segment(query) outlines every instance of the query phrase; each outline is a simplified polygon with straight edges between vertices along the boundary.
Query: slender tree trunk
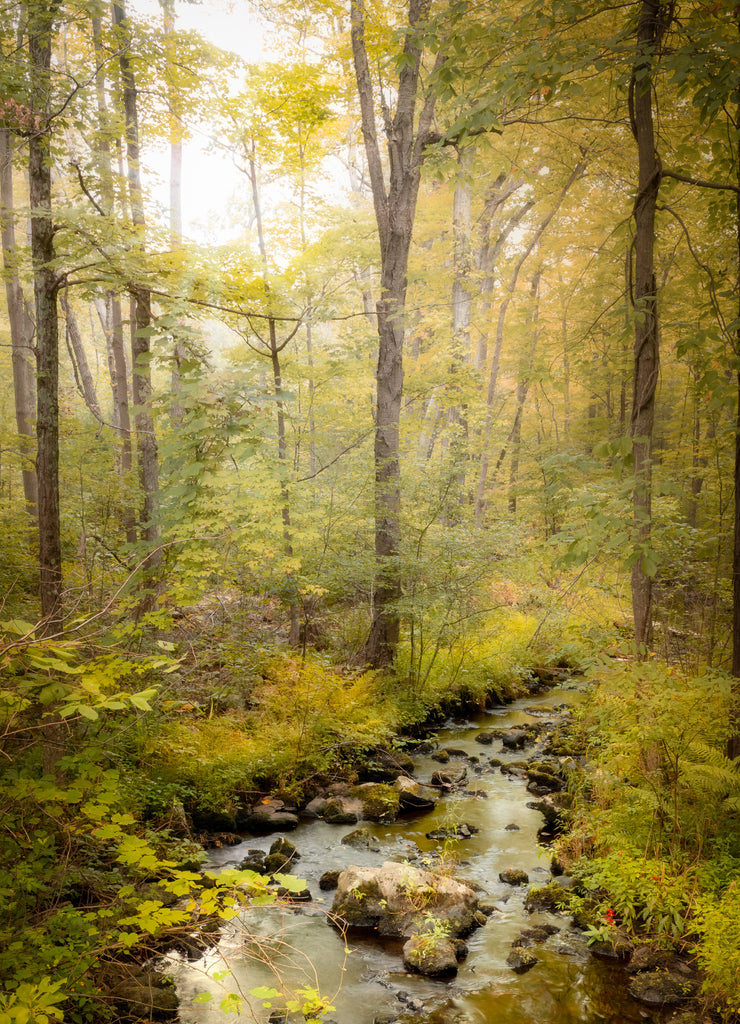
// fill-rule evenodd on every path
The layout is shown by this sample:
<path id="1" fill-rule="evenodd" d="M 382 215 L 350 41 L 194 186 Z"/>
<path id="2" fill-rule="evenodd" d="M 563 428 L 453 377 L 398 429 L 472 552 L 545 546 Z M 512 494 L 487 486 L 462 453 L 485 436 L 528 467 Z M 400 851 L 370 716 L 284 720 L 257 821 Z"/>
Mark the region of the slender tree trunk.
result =
<path id="1" fill-rule="evenodd" d="M 65 314 L 67 346 L 79 390 L 89 410 L 100 423 L 104 422 L 98 400 L 94 381 L 91 373 L 79 327 L 76 317 L 66 294 L 61 294 L 60 302 Z"/>
<path id="2" fill-rule="evenodd" d="M 31 214 L 31 241 L 34 278 L 37 361 L 37 454 L 40 592 L 44 634 L 58 632 L 62 624 L 62 577 L 59 498 L 59 435 L 57 278 L 53 268 L 55 254 L 51 188 L 50 125 L 48 117 L 52 33 L 59 2 L 53 2 L 43 8 L 31 3 L 27 8 L 33 109 L 43 126 L 29 138 L 29 175 Z"/>
<path id="3" fill-rule="evenodd" d="M 182 108 L 181 97 L 169 79 L 166 84 L 169 122 L 170 166 L 169 199 L 170 245 L 173 251 L 181 250 L 183 227 L 182 194 L 183 146 Z M 177 397 L 181 390 L 180 378 L 182 365 L 186 357 L 186 345 L 175 327 L 175 339 L 172 357 L 171 380 L 171 387 L 173 398 L 170 409 L 170 422 L 175 429 L 181 425 L 183 417 L 183 409 Z M 169 60 L 176 60 L 174 39 L 175 19 L 175 9 L 174 0 L 160 0 L 163 16 L 164 38 Z"/>
<path id="4" fill-rule="evenodd" d="M 12 168 L 13 138 L 6 128 L 0 126 L 0 220 L 2 224 L 2 242 L 6 300 L 10 327 L 15 411 L 21 461 L 23 486 L 27 512 L 32 521 L 36 523 L 38 510 L 38 486 L 35 465 L 34 448 L 36 413 L 36 394 L 33 345 L 34 323 L 27 307 L 20 280 L 14 263 L 15 255 L 14 201 Z"/>
<path id="5" fill-rule="evenodd" d="M 404 320 L 408 262 L 422 163 L 435 105 L 435 93 L 427 92 L 415 126 L 422 53 L 416 34 L 428 12 L 425 0 L 408 0 L 408 27 L 403 46 L 403 62 L 399 70 L 395 113 L 383 108 L 389 159 L 389 187 L 387 192 L 376 130 L 376 107 L 366 47 L 363 0 L 351 0 L 351 37 L 364 140 L 381 252 L 381 294 L 377 303 L 378 359 L 376 378 L 375 483 L 375 538 L 376 572 L 373 619 L 363 655 L 368 663 L 377 668 L 392 664 L 401 632 L 398 602 L 401 592 L 400 569 L 401 520 L 400 414 L 402 405 Z M 439 68 L 444 59 L 440 51 L 436 60 Z"/>
<path id="6" fill-rule="evenodd" d="M 532 329 L 532 343 L 528 360 L 522 360 L 517 384 L 515 414 L 508 441 L 512 449 L 509 478 L 508 510 L 512 515 L 517 513 L 517 500 L 516 489 L 518 481 L 519 455 L 521 440 L 521 427 L 525 405 L 533 372 L 538 341 L 539 299 L 539 284 L 543 268 L 539 267 L 533 276 L 531 284 L 531 292 L 533 307 L 528 319 Z M 499 455 L 494 472 L 494 477 L 503 463 L 506 452 L 506 445 Z"/>
<path id="7" fill-rule="evenodd" d="M 732 672 L 734 677 L 733 692 L 734 706 L 731 712 L 731 730 L 727 748 L 728 757 L 734 760 L 740 758 L 740 367 L 736 372 L 737 395 L 735 438 L 734 489 L 733 573 L 733 639 Z M 736 196 L 735 215 L 736 219 L 735 228 L 736 233 L 738 296 L 740 296 L 740 139 L 735 149 L 737 183 L 739 187 Z M 738 313 L 738 326 L 735 333 L 735 357 L 740 365 L 740 303 Z M 740 129 L 740 102 L 735 109 L 735 130 Z M 736 25 L 740 31 L 740 5 L 735 8 Z"/>
<path id="8" fill-rule="evenodd" d="M 290 503 L 290 492 L 287 479 L 288 472 L 285 418 L 285 407 L 282 395 L 282 373 L 280 355 L 297 331 L 299 325 L 283 339 L 278 341 L 276 319 L 270 314 L 268 321 L 268 340 L 260 339 L 266 346 L 271 363 L 276 410 L 278 445 L 278 458 L 281 469 L 280 483 L 281 515 L 283 526 L 283 551 L 289 559 L 294 556 Z M 271 291 L 258 176 L 256 144 L 254 139 L 244 141 L 244 149 L 249 175 L 260 256 L 262 262 L 265 293 L 269 300 Z M 296 647 L 300 641 L 300 616 L 298 602 L 295 595 L 291 595 L 288 603 L 289 617 L 289 643 Z M 292 571 L 285 574 L 288 587 L 292 585 L 294 575 Z"/>
<path id="9" fill-rule="evenodd" d="M 634 361 L 633 394 L 630 428 L 633 445 L 634 467 L 633 510 L 633 540 L 641 551 L 632 568 L 632 600 L 636 645 L 643 656 L 652 643 L 652 575 L 645 571 L 643 552 L 647 555 L 651 533 L 652 453 L 655 396 L 659 367 L 659 339 L 657 293 L 654 267 L 655 213 L 660 182 L 660 164 L 656 152 L 652 102 L 653 70 L 661 38 L 666 27 L 667 9 L 660 0 L 642 0 L 636 38 L 638 51 L 630 84 L 630 111 L 632 128 L 638 151 L 638 188 L 633 211 L 635 224 L 634 315 Z"/>
<path id="10" fill-rule="evenodd" d="M 122 478 L 127 481 L 133 466 L 132 434 L 129 401 L 128 371 L 120 297 L 110 289 L 104 297 L 95 299 L 95 306 L 106 340 L 113 406 L 113 424 L 120 438 L 119 467 Z M 107 215 L 113 215 L 116 203 L 110 136 L 111 127 L 106 95 L 106 86 L 103 68 L 107 59 L 102 44 L 101 20 L 99 15 L 93 15 L 91 20 L 97 70 L 95 75 L 98 118 L 101 185 L 101 202 Z M 133 508 L 126 502 L 122 511 L 123 527 L 128 544 L 136 543 L 136 516 Z"/>
<path id="11" fill-rule="evenodd" d="M 524 264 L 538 244 L 563 202 L 572 185 L 585 173 L 586 161 L 580 161 L 575 166 L 563 187 L 552 209 L 540 223 L 513 269 L 504 298 L 499 309 L 495 344 L 490 373 L 486 402 L 487 410 L 482 435 L 482 447 L 475 515 L 476 525 L 481 526 L 484 518 L 486 505 L 486 493 L 490 455 L 489 451 L 494 418 L 494 406 L 504 334 L 504 325 L 507 311 L 514 295 L 519 274 Z M 529 209 L 533 204 L 529 203 L 523 209 Z"/>
<path id="12" fill-rule="evenodd" d="M 141 537 L 147 543 L 149 550 L 145 566 L 147 572 L 152 573 L 161 562 L 161 550 L 159 546 L 159 475 L 157 443 L 151 411 L 151 396 L 152 390 L 150 364 L 151 296 L 149 290 L 133 284 L 130 288 L 133 306 L 131 321 L 132 381 L 133 403 L 136 409 L 135 419 L 139 476 L 143 497 L 140 526 Z M 113 21 L 118 32 L 119 54 L 126 134 L 128 188 L 132 223 L 138 235 L 137 243 L 143 251 L 145 241 L 145 220 L 140 171 L 140 155 L 136 84 L 128 52 L 130 33 L 123 0 L 113 0 Z"/>
<path id="13" fill-rule="evenodd" d="M 454 274 L 452 292 L 452 329 L 453 333 L 451 379 L 452 383 L 460 368 L 470 362 L 470 334 L 472 301 L 471 286 L 472 257 L 471 238 L 472 186 L 470 179 L 473 157 L 469 150 L 458 155 L 458 181 L 453 200 L 453 252 Z M 451 446 L 453 470 L 456 476 L 459 495 L 458 509 L 466 503 L 466 473 L 468 454 L 468 419 L 466 403 L 464 399 L 450 407 L 449 416 L 452 437 Z"/>

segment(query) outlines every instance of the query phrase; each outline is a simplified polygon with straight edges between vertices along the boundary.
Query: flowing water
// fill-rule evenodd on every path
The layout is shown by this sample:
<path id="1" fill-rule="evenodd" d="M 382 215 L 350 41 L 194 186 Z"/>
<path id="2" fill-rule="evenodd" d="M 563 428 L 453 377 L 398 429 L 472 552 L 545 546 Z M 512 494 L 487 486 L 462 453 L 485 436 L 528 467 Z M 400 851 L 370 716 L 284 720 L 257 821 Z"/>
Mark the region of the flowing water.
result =
<path id="1" fill-rule="evenodd" d="M 498 752 L 499 743 L 483 747 L 474 739 L 482 730 L 526 725 L 539 718 L 523 709 L 536 708 L 541 714 L 558 705 L 576 703 L 581 694 L 558 689 L 538 697 L 486 712 L 464 721 L 451 721 L 438 731 L 439 745 L 453 747 L 480 758 L 481 775 L 468 766 L 468 790 L 441 798 L 431 813 L 389 824 L 363 822 L 376 837 L 378 850 L 360 850 L 341 844 L 341 838 L 359 826 L 336 826 L 317 820 L 303 822 L 289 836 L 301 855 L 293 873 L 306 880 L 315 901 L 292 908 L 254 908 L 224 928 L 219 946 L 198 962 L 176 961 L 173 969 L 181 1002 L 180 1018 L 183 1024 L 221 1024 L 225 1019 L 219 1003 L 230 992 L 243 997 L 240 1018 L 264 1023 L 282 1002 L 249 995 L 260 986 L 271 986 L 291 996 L 303 989 L 316 989 L 336 1007 L 325 1018 L 338 1024 L 374 1024 L 376 1018 L 394 1019 L 404 1012 L 409 1020 L 441 1024 L 625 1024 L 660 1019 L 639 1006 L 626 994 L 622 970 L 592 958 L 584 939 L 565 916 L 524 911 L 525 890 L 500 883 L 499 872 L 509 867 L 524 868 L 534 886 L 549 882 L 549 855 L 538 847 L 537 832 L 543 823 L 541 813 L 525 805 L 532 800 L 525 782 L 485 766 L 492 755 L 506 761 L 528 758 L 534 753 Z M 455 857 L 455 877 L 482 886 L 481 898 L 494 902 L 499 910 L 468 939 L 469 954 L 452 981 L 431 980 L 404 972 L 400 942 L 350 934 L 346 939 L 326 920 L 334 894 L 320 892 L 317 879 L 326 871 L 351 865 L 380 865 L 383 861 L 408 859 L 420 867 L 424 858 Z M 545 922 L 561 929 L 545 942 L 529 948 L 541 961 L 527 973 L 519 976 L 505 963 L 513 941 L 524 928 Z M 237 867 L 249 849 L 268 849 L 277 836 L 273 834 L 212 852 L 207 868 Z M 472 837 L 452 844 L 426 839 L 426 832 L 465 823 L 479 829 Z M 427 756 L 415 757 L 417 780 L 425 782 L 440 765 Z M 192 1002 L 201 992 L 212 995 L 210 1002 Z M 453 770 L 465 762 L 452 760 L 447 768 Z"/>

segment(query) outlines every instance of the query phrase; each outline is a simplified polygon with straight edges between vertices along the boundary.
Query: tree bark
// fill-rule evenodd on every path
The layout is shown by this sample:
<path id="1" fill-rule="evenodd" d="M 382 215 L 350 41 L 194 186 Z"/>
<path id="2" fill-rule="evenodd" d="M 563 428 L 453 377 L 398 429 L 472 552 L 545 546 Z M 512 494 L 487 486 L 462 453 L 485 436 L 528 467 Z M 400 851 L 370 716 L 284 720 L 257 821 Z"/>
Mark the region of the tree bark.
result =
<path id="1" fill-rule="evenodd" d="M 55 252 L 52 212 L 49 104 L 52 37 L 59 1 L 55 0 L 43 8 L 33 3 L 27 6 L 32 100 L 33 112 L 40 126 L 29 138 L 29 177 L 31 213 L 31 244 L 34 275 L 37 363 L 37 453 L 40 595 L 44 635 L 58 632 L 62 624 L 62 575 L 59 496 L 58 314 L 57 305 L 58 280 L 53 267 Z"/>
<path id="2" fill-rule="evenodd" d="M 35 524 L 38 512 L 38 486 L 35 466 L 34 445 L 36 414 L 36 394 L 33 341 L 34 323 L 27 306 L 15 263 L 15 245 L 13 179 L 12 169 L 13 139 L 8 129 L 0 126 L 0 220 L 2 224 L 2 241 L 6 299 L 11 339 L 15 414 L 18 434 L 25 502 L 29 517 Z"/>
<path id="3" fill-rule="evenodd" d="M 380 296 L 376 304 L 378 339 L 374 455 L 375 477 L 375 538 L 376 572 L 373 618 L 362 657 L 376 669 L 393 663 L 400 635 L 398 602 L 401 595 L 400 564 L 401 526 L 401 478 L 399 433 L 403 386 L 404 313 L 409 255 L 425 145 L 429 135 L 436 97 L 431 90 L 425 96 L 415 125 L 422 52 L 417 36 L 428 14 L 426 0 L 409 0 L 406 32 L 396 94 L 396 106 L 394 114 L 383 105 L 389 164 L 389 182 L 387 191 L 376 128 L 376 106 L 365 41 L 364 0 L 351 0 L 351 38 L 364 141 L 381 253 Z M 440 50 L 436 63 L 439 68 L 444 59 Z"/>
<path id="4" fill-rule="evenodd" d="M 737 398 L 735 435 L 734 489 L 733 572 L 733 635 L 732 674 L 734 678 L 732 691 L 733 705 L 730 715 L 730 733 L 727 746 L 727 754 L 729 758 L 735 760 L 740 758 L 740 367 L 736 372 Z M 736 194 L 735 217 L 735 231 L 736 235 L 738 296 L 740 297 L 740 138 L 736 143 L 735 155 L 738 190 Z M 735 333 L 735 358 L 740 362 L 740 301 L 738 311 L 738 326 Z M 740 128 L 740 102 L 735 106 L 735 132 Z M 735 9 L 736 26 L 740 31 L 740 4 Z"/>
<path id="5" fill-rule="evenodd" d="M 65 314 L 67 344 L 78 388 L 89 410 L 100 423 L 104 422 L 97 396 L 95 385 L 89 366 L 77 320 L 66 295 L 62 293 L 60 301 Z"/>
<path id="6" fill-rule="evenodd" d="M 135 420 L 139 477 L 143 498 L 140 520 L 140 535 L 149 548 L 144 568 L 150 574 L 161 564 L 161 550 L 159 546 L 159 475 L 157 443 L 150 403 L 152 390 L 150 365 L 151 295 L 147 288 L 132 283 L 130 290 L 132 301 L 131 334 L 133 404 L 135 408 Z M 128 53 L 131 38 L 123 0 L 113 0 L 113 22 L 119 34 L 119 54 L 125 122 L 128 189 L 132 223 L 138 235 L 137 244 L 143 249 L 145 242 L 145 219 L 140 171 L 140 157 L 136 83 Z"/>
<path id="7" fill-rule="evenodd" d="M 641 656 L 645 655 L 652 642 L 652 607 L 653 597 L 652 574 L 646 571 L 644 563 L 651 537 L 652 449 L 655 397 L 659 368 L 659 337 L 657 291 L 654 268 L 655 216 L 661 169 L 656 150 L 652 103 L 653 69 L 661 39 L 667 26 L 668 10 L 661 0 L 642 0 L 636 36 L 637 50 L 629 91 L 631 125 L 638 152 L 638 187 L 633 212 L 635 226 L 633 302 L 634 308 L 634 361 L 633 394 L 630 427 L 634 460 L 633 511 L 633 541 L 639 552 L 632 569 L 632 602 L 636 645 Z"/>
<path id="8" fill-rule="evenodd" d="M 585 173 L 586 163 L 583 159 L 577 163 L 560 192 L 554 206 L 538 226 L 514 267 L 507 288 L 506 294 L 501 304 L 497 321 L 496 339 L 490 373 L 486 404 L 487 410 L 482 435 L 482 447 L 475 515 L 476 525 L 482 526 L 486 507 L 486 493 L 490 456 L 489 449 L 494 417 L 494 406 L 503 340 L 504 323 L 507 311 L 515 292 L 519 274 L 524 264 L 536 247 L 562 204 L 571 187 Z M 533 204 L 528 202 L 518 215 L 519 220 Z"/>

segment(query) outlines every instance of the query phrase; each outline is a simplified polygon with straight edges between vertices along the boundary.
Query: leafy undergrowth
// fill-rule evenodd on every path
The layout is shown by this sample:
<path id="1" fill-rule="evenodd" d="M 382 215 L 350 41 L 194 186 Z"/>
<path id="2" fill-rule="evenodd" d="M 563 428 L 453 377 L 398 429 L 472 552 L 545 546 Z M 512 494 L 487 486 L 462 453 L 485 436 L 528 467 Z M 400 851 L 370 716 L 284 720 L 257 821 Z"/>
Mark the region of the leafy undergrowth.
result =
<path id="1" fill-rule="evenodd" d="M 726 674 L 710 669 L 690 677 L 657 662 L 605 666 L 596 674 L 597 683 L 579 726 L 589 739 L 591 763 L 576 798 L 580 823 L 560 845 L 564 856 L 584 855 L 574 868 L 583 884 L 593 939 L 617 941 L 625 935 L 639 942 L 653 942 L 693 957 L 703 970 L 703 994 L 724 1020 L 734 1020 L 740 1008 L 740 766 L 725 757 L 732 698 L 732 680 Z"/>
<path id="2" fill-rule="evenodd" d="M 263 665 L 262 674 L 252 685 L 248 709 L 223 713 L 208 713 L 153 722 L 140 734 L 135 755 L 153 784 L 152 795 L 158 799 L 178 797 L 188 806 L 211 810 L 226 809 L 238 798 L 272 789 L 294 797 L 304 782 L 315 775 L 345 768 L 351 752 L 387 740 L 396 726 L 394 701 L 385 700 L 385 684 L 371 672 L 349 677 L 316 661 L 277 654 Z M 150 799 L 147 811 L 159 809 Z"/>

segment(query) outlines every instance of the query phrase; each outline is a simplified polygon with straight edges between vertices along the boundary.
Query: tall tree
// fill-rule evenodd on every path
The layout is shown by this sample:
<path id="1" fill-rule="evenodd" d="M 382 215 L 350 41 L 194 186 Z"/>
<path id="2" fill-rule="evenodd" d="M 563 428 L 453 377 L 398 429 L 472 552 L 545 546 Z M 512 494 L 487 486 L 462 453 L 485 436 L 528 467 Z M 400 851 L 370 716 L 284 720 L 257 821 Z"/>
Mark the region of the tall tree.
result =
<path id="1" fill-rule="evenodd" d="M 151 352 L 150 341 L 152 318 L 150 289 L 139 283 L 131 282 L 131 338 L 133 389 L 139 475 L 143 498 L 140 532 L 149 549 L 146 561 L 146 570 L 153 571 L 161 561 L 161 549 L 159 545 L 159 472 L 157 442 L 151 408 L 152 387 L 150 361 Z M 113 21 L 118 33 L 120 67 L 125 121 L 126 151 L 130 208 L 137 246 L 144 250 L 146 225 L 140 167 L 140 143 L 136 83 L 130 54 L 131 32 L 123 0 L 113 0 Z"/>
<path id="2" fill-rule="evenodd" d="M 38 492 L 34 453 L 36 391 L 33 350 L 34 321 L 27 306 L 16 263 L 15 218 L 13 183 L 13 136 L 8 127 L 0 126 L 0 219 L 2 223 L 2 241 L 6 299 L 10 329 L 13 373 L 14 400 L 17 430 L 20 441 L 19 449 L 22 462 L 22 475 L 26 507 L 30 517 L 35 520 L 37 516 Z"/>
<path id="3" fill-rule="evenodd" d="M 50 634 L 58 631 L 62 622 L 62 577 L 59 490 L 59 375 L 58 356 L 59 338 L 57 297 L 59 282 L 54 266 L 55 252 L 52 206 L 51 155 L 51 67 L 52 39 L 61 0 L 42 5 L 32 2 L 26 4 L 31 83 L 31 105 L 37 124 L 29 139 L 29 187 L 31 207 L 31 243 L 34 277 L 37 365 L 37 453 L 40 591 L 44 633 Z"/>
<path id="4" fill-rule="evenodd" d="M 397 605 L 401 592 L 399 556 L 401 540 L 401 476 L 399 430 L 403 385 L 404 310 L 406 297 L 408 263 L 423 160 L 435 107 L 436 94 L 427 84 L 420 98 L 424 31 L 429 27 L 429 0 L 408 0 L 397 82 L 391 91 L 395 96 L 395 111 L 389 109 L 382 90 L 377 104 L 370 69 L 365 31 L 365 9 L 363 0 L 351 0 L 351 40 L 366 154 L 381 254 L 380 296 L 376 304 L 378 343 L 376 386 L 374 463 L 375 467 L 375 550 L 377 562 L 373 620 L 363 655 L 369 664 L 379 668 L 393 662 L 400 632 L 400 619 Z M 388 183 L 387 187 L 376 127 L 376 112 L 382 110 L 388 157 Z M 444 58 L 440 49 L 435 60 L 435 70 L 442 66 Z"/>
<path id="5" fill-rule="evenodd" d="M 653 112 L 653 93 L 656 63 L 662 39 L 671 17 L 672 5 L 656 0 L 642 0 L 636 34 L 636 52 L 629 88 L 630 121 L 638 153 L 638 187 L 633 209 L 634 227 L 634 277 L 632 293 L 634 308 L 634 360 L 633 395 L 630 425 L 634 462 L 633 515 L 634 541 L 639 551 L 632 568 L 632 601 L 636 645 L 644 653 L 652 642 L 653 569 L 648 555 L 651 533 L 652 474 L 652 451 L 656 388 L 659 368 L 659 334 L 657 288 L 654 265 L 655 217 L 661 174 L 661 168 L 656 146 Z"/>

